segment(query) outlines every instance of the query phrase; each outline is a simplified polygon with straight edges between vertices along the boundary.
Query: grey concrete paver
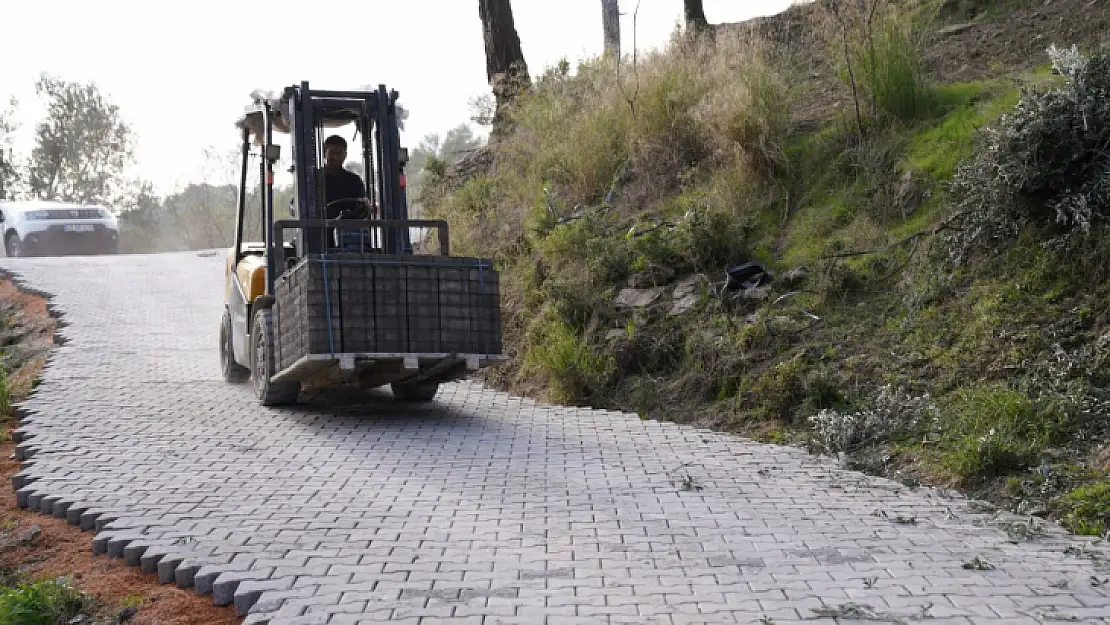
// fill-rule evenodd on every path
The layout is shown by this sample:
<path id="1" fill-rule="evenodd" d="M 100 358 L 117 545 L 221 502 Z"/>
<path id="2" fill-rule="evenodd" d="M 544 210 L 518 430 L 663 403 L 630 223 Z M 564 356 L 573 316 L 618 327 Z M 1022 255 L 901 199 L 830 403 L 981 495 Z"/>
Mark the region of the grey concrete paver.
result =
<path id="1" fill-rule="evenodd" d="M 961 497 L 863 476 L 802 452 L 615 412 L 544 405 L 465 383 L 446 385 L 431 406 L 400 406 L 382 392 L 361 403 L 308 397 L 302 407 L 260 409 L 246 386 L 226 385 L 220 378 L 215 340 L 221 311 L 223 257 L 181 253 L 154 256 L 0 260 L 23 284 L 53 295 L 52 306 L 62 314 L 65 344 L 56 349 L 36 394 L 20 407 L 19 456 L 25 464 L 13 483 L 20 503 L 96 532 L 93 548 L 236 608 L 249 624 L 346 623 L 686 623 L 831 622 L 836 615 L 959 623 L 1107 622 L 1110 618 L 1109 560 L 1105 547 L 1049 527 L 1045 536 L 1014 544 L 990 515 L 974 512 Z M 963 568 L 976 555 L 993 565 L 987 571 Z"/>

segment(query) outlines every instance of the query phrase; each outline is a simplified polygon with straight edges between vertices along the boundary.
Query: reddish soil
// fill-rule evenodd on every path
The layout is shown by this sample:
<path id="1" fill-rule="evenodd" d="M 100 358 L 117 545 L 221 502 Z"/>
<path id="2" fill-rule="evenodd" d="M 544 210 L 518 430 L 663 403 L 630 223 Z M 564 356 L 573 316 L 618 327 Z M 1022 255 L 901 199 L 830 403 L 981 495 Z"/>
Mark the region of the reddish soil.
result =
<path id="1" fill-rule="evenodd" d="M 1088 53 L 1110 40 L 1110 4 L 1103 0 L 1049 0 L 1045 2 L 1028 2 L 1026 7 L 1001 14 L 963 21 L 963 14 L 946 20 L 952 23 L 972 24 L 970 28 L 954 34 L 945 35 L 937 33 L 925 53 L 926 64 L 942 82 L 964 82 L 1016 71 L 1026 71 L 1049 62 L 1046 49 L 1053 44 L 1060 48 L 1068 48 L 1074 44 L 1082 51 Z"/>
<path id="2" fill-rule="evenodd" d="M 243 622 L 230 608 L 213 606 L 210 597 L 203 597 L 190 590 L 181 590 L 172 585 L 159 585 L 156 576 L 142 574 L 137 567 L 126 566 L 122 560 L 93 555 L 91 546 L 92 534 L 70 525 L 63 520 L 16 507 L 15 492 L 8 486 L 0 488 L 0 538 L 20 537 L 36 526 L 42 531 L 29 544 L 20 545 L 17 540 L 8 540 L 0 550 L 0 570 L 15 571 L 33 579 L 48 579 L 70 575 L 77 587 L 97 598 L 103 606 L 102 619 L 117 614 L 122 604 L 137 607 L 138 613 L 126 622 L 140 625 L 231 625 Z M 45 352 L 52 344 L 56 323 L 49 313 L 45 299 L 19 291 L 8 279 L 0 279 L 0 314 L 7 314 L 8 331 L 21 336 L 20 345 L 27 357 L 11 376 L 13 402 L 29 393 L 32 382 L 42 368 Z M 13 459 L 14 447 L 9 434 L 0 448 L 0 468 L 4 484 L 10 484 L 10 477 L 21 469 L 19 462 Z M 4 424 L 4 433 L 8 434 L 14 423 Z"/>

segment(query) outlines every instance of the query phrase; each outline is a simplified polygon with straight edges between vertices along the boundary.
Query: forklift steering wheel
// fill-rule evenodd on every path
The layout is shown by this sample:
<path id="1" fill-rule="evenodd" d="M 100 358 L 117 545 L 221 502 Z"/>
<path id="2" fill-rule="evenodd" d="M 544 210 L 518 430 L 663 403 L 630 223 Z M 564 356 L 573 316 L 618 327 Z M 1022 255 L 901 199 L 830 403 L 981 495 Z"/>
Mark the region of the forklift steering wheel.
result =
<path id="1" fill-rule="evenodd" d="M 343 198 L 345 199 L 336 200 L 329 202 L 325 205 L 325 211 L 333 205 L 341 203 L 353 203 L 357 201 L 356 199 L 348 198 Z M 365 209 L 357 205 L 355 208 L 341 210 L 337 218 L 342 219 L 350 217 L 345 217 L 346 213 L 358 212 Z"/>
<path id="2" fill-rule="evenodd" d="M 343 198 L 345 199 L 334 200 L 325 204 L 325 212 L 331 207 L 336 204 L 347 203 L 351 203 L 356 200 L 349 198 Z M 341 210 L 336 217 L 338 219 L 347 219 L 350 217 L 346 214 L 358 209 L 349 209 Z"/>
<path id="3" fill-rule="evenodd" d="M 343 199 L 334 200 L 326 204 L 324 208 L 328 208 L 335 204 L 346 202 L 351 202 L 355 200 L 351 198 L 341 198 Z"/>

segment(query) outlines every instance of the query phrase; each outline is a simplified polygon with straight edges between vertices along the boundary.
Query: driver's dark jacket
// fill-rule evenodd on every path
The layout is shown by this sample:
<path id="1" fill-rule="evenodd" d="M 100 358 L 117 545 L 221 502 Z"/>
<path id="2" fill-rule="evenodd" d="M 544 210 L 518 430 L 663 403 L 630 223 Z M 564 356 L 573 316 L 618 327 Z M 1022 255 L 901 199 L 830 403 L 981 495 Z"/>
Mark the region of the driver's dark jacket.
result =
<path id="1" fill-rule="evenodd" d="M 329 168 L 323 168 L 325 181 L 325 196 L 324 205 L 339 199 L 355 199 L 367 197 L 364 183 L 358 175 L 346 169 L 333 173 Z M 336 219 L 341 212 L 355 208 L 355 204 L 351 202 L 341 202 L 326 208 L 326 219 Z"/>

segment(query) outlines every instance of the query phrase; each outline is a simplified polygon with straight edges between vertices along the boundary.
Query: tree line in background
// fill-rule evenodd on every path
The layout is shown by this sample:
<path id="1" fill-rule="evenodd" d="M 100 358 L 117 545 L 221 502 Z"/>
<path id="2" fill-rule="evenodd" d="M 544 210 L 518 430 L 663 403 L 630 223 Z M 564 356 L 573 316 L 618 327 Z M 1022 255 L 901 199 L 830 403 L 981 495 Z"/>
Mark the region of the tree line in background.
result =
<path id="1" fill-rule="evenodd" d="M 239 156 L 233 142 L 229 150 L 206 149 L 202 155 L 204 167 L 198 178 L 180 190 L 160 197 L 149 181 L 128 176 L 129 166 L 135 163 L 135 132 L 124 120 L 120 109 L 93 83 L 70 82 L 43 73 L 35 83 L 35 91 L 47 108 L 44 117 L 34 126 L 33 147 L 26 157 L 15 152 L 17 100 L 13 99 L 0 112 L 0 200 L 35 199 L 105 205 L 120 216 L 121 252 L 175 251 L 230 246 L 234 232 Z M 424 168 L 442 169 L 482 143 L 469 124 L 461 124 L 445 133 L 425 135 L 411 151 L 411 160 L 408 168 L 410 192 L 416 198 Z M 285 186 L 275 189 L 275 206 L 287 206 L 292 198 L 292 188 Z M 248 210 L 257 216 L 261 197 L 257 189 L 248 189 Z M 261 227 L 246 227 L 246 235 L 261 238 Z M 362 175 L 361 164 L 353 161 L 347 167 Z"/>
<path id="2" fill-rule="evenodd" d="M 129 166 L 135 163 L 135 132 L 124 120 L 119 108 L 93 83 L 71 82 L 43 73 L 35 83 L 36 93 L 46 104 L 46 115 L 35 125 L 33 150 L 25 159 L 14 153 L 18 102 L 13 98 L 0 113 L 0 199 L 41 199 L 110 206 L 121 218 L 121 252 L 150 252 L 210 248 L 230 245 L 233 237 L 237 188 L 238 153 L 211 149 L 204 152 L 205 172 L 196 180 L 178 191 L 160 198 L 149 181 L 128 176 Z M 505 131 L 504 109 L 520 91 L 530 89 L 531 81 L 513 18 L 510 0 L 478 0 L 483 31 L 490 93 L 473 101 L 473 122 L 491 126 L 491 141 Z M 419 189 L 424 171 L 439 174 L 483 143 L 465 122 L 443 134 L 427 134 L 412 151 L 408 168 L 411 214 L 419 216 Z M 600 0 L 606 54 L 620 56 L 619 0 Z M 709 28 L 700 0 L 683 0 L 686 25 L 701 33 Z M 293 196 L 290 187 L 275 189 L 275 206 L 287 206 Z M 257 188 L 248 190 L 248 204 L 256 215 L 261 200 Z M 347 166 L 361 175 L 361 164 L 354 161 Z M 262 236 L 248 228 L 247 236 Z"/>

